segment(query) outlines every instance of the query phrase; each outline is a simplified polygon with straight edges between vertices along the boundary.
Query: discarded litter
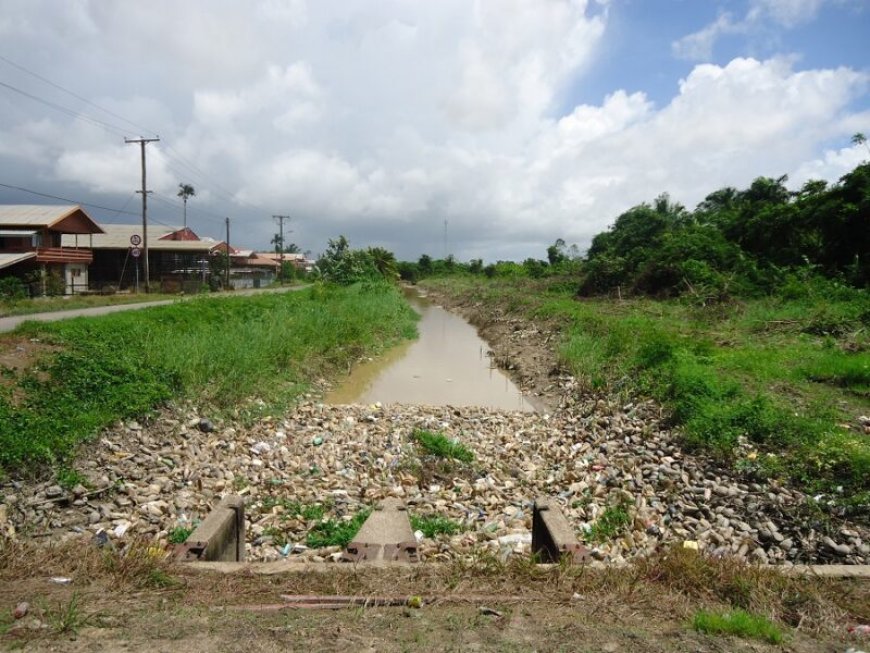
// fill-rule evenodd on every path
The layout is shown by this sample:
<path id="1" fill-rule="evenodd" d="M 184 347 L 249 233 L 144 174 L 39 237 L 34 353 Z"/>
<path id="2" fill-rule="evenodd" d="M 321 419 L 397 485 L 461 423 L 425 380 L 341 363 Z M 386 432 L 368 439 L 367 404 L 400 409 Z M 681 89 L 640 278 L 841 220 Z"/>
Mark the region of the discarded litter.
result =
<path id="1" fill-rule="evenodd" d="M 22 602 L 17 605 L 12 614 L 13 618 L 17 620 L 22 618 L 28 614 L 29 608 L 29 603 L 26 602 Z"/>
<path id="2" fill-rule="evenodd" d="M 319 436 L 315 436 L 312 440 L 312 444 L 315 446 L 319 446 L 323 444 L 323 438 Z"/>
<path id="3" fill-rule="evenodd" d="M 848 632 L 853 634 L 866 636 L 870 636 L 870 625 L 862 624 L 857 625 L 848 627 Z"/>
<path id="4" fill-rule="evenodd" d="M 92 537 L 92 543 L 99 548 L 101 548 L 106 545 L 109 541 L 109 536 L 106 531 L 101 529 Z"/>
<path id="5" fill-rule="evenodd" d="M 699 550 L 699 545 L 697 541 L 687 540 L 683 542 L 683 548 L 692 550 L 697 551 Z"/>
<path id="6" fill-rule="evenodd" d="M 73 579 L 66 577 L 52 577 L 48 580 L 54 584 L 67 585 L 71 583 Z"/>

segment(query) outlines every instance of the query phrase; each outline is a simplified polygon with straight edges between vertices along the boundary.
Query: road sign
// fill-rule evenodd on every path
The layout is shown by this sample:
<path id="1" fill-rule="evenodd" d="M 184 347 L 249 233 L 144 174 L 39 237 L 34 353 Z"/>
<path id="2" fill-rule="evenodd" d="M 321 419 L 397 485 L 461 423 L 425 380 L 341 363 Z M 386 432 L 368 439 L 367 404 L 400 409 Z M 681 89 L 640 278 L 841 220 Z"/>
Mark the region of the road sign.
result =
<path id="1" fill-rule="evenodd" d="M 142 240 L 141 236 L 137 234 L 134 234 L 130 236 L 130 243 L 135 247 L 137 247 L 141 244 Z"/>
<path id="2" fill-rule="evenodd" d="M 130 254 L 135 258 L 137 258 L 141 255 L 141 251 L 142 250 L 137 247 L 135 247 L 130 250 Z"/>

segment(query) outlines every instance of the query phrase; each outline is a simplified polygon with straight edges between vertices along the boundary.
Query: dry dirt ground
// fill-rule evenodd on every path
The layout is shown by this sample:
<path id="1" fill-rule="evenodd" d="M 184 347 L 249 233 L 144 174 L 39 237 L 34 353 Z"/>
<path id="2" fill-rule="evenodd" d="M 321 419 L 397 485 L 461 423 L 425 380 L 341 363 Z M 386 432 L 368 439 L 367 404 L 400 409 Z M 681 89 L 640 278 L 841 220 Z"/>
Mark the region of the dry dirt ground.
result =
<path id="1" fill-rule="evenodd" d="M 621 569 L 536 568 L 521 560 L 501 566 L 489 559 L 474 565 L 423 565 L 384 569 L 346 565 L 326 571 L 307 568 L 275 575 L 229 574 L 194 569 L 154 557 L 143 545 L 121 555 L 74 544 L 53 551 L 20 544 L 0 551 L 0 650 L 55 651 L 337 651 L 636 651 L 652 652 L 791 651 L 797 653 L 842 652 L 862 642 L 846 632 L 845 623 L 870 616 L 870 583 L 853 581 L 783 579 L 777 573 L 707 561 L 691 552 L 675 552 L 660 560 Z M 783 645 L 697 633 L 689 624 L 697 608 L 723 608 L 722 599 L 740 600 L 779 619 L 786 637 Z M 282 594 L 370 597 L 411 597 L 421 607 L 353 607 L 336 610 L 288 608 Z M 29 614 L 13 621 L 11 611 L 21 600 L 30 602 Z M 66 585 L 54 584 L 51 577 L 65 574 L 72 581 Z"/>

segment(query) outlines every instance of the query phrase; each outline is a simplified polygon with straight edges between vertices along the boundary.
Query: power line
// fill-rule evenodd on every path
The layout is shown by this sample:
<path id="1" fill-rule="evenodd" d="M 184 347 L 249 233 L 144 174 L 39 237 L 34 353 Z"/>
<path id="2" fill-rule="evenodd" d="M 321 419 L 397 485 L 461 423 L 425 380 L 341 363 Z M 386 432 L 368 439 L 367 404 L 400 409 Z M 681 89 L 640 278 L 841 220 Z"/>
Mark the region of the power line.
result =
<path id="1" fill-rule="evenodd" d="M 152 198 L 164 203 L 175 208 L 182 208 L 182 204 L 174 200 L 155 191 L 151 191 Z M 189 210 L 192 213 L 199 213 L 208 216 L 216 216 L 214 217 L 206 217 L 203 219 L 212 220 L 222 223 L 224 222 L 224 218 L 219 216 L 219 214 L 196 207 L 190 207 Z"/>
<path id="2" fill-rule="evenodd" d="M 0 186 L 28 193 L 34 195 L 57 200 L 103 210 L 111 211 L 117 214 L 124 214 L 136 216 L 140 214 L 122 209 L 118 209 L 95 204 L 44 193 L 18 186 L 0 183 Z"/>
<path id="3" fill-rule="evenodd" d="M 116 118 L 139 130 L 143 130 L 156 136 L 156 132 L 133 122 L 111 111 L 72 91 L 30 70 L 22 65 L 12 61 L 4 56 L 0 55 L 0 60 L 36 78 L 45 83 L 70 95 L 75 98 Z"/>
<path id="4" fill-rule="evenodd" d="M 241 204 L 258 211 L 267 212 L 262 207 L 246 201 L 227 191 L 216 180 L 210 179 L 206 173 L 167 144 L 163 149 L 167 159 L 172 161 L 194 173 L 199 178 L 197 182 L 202 184 L 208 190 L 234 203 Z M 0 82 L 1 86 L 30 99 L 43 104 L 64 114 L 126 138 L 128 131 L 116 124 L 112 124 L 62 105 L 4 82 Z M 155 134 L 153 130 L 140 125 L 37 73 L 1 55 L 0 60 L 17 69 L 119 120 L 142 131 Z M 182 176 L 186 175 L 172 166 L 167 162 L 167 167 Z M 223 218 L 218 214 L 211 214 L 218 218 Z"/>
<path id="5" fill-rule="evenodd" d="M 84 121 L 113 133 L 125 136 L 125 132 L 119 128 L 95 118 L 86 115 L 32 94 L 4 82 L 0 81 L 1 86 L 20 94 L 28 98 L 43 104 L 77 119 Z"/>

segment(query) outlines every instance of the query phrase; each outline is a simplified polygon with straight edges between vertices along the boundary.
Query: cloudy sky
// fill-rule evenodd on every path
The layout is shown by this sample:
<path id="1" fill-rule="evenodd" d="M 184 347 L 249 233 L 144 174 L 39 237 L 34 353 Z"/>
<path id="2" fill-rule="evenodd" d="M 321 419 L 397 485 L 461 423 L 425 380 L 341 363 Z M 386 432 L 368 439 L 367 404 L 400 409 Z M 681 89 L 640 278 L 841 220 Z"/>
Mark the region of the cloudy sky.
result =
<path id="1" fill-rule="evenodd" d="M 194 185 L 188 222 L 201 236 L 223 237 L 223 216 L 231 217 L 233 244 L 266 249 L 276 229 L 272 214 L 291 215 L 289 239 L 318 254 L 330 238 L 344 233 L 354 246 L 383 245 L 403 258 L 454 253 L 459 260 L 544 257 L 546 246 L 560 237 L 583 248 L 623 210 L 665 192 L 691 208 L 709 192 L 725 185 L 744 187 L 755 177 L 789 175 L 792 188 L 811 178 L 835 180 L 868 156 L 868 150 L 849 144 L 854 132 L 870 133 L 870 2 L 864 0 L 200 0 L 129 2 L 103 0 L 0 0 L 0 184 L 0 203 L 52 203 L 50 199 L 5 187 L 13 186 L 95 205 L 87 211 L 104 222 L 135 222 L 140 203 L 139 149 L 123 137 L 161 137 L 148 147 L 149 215 L 163 224 L 181 224 L 178 183 Z"/>

